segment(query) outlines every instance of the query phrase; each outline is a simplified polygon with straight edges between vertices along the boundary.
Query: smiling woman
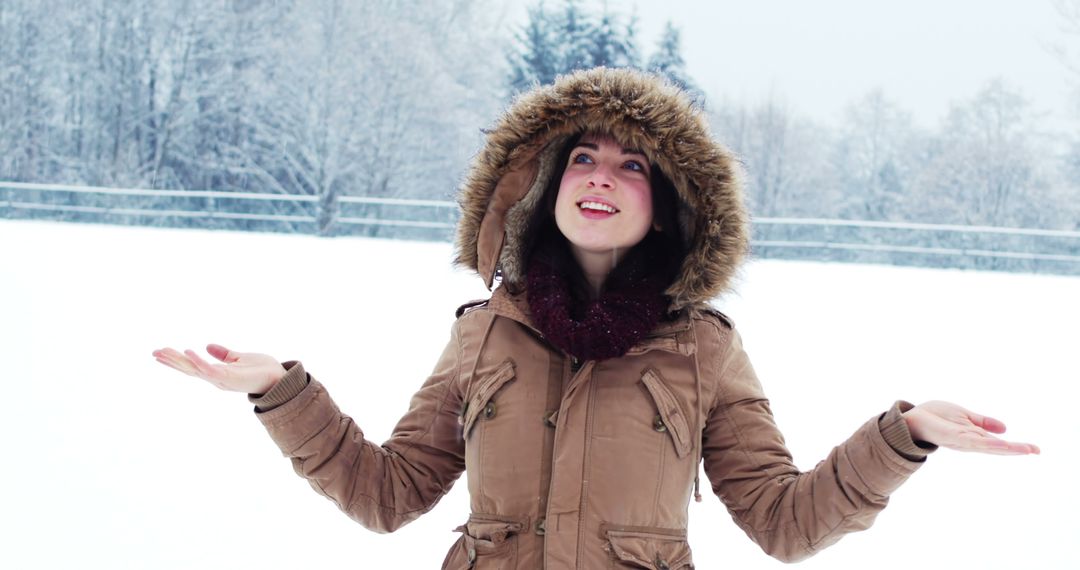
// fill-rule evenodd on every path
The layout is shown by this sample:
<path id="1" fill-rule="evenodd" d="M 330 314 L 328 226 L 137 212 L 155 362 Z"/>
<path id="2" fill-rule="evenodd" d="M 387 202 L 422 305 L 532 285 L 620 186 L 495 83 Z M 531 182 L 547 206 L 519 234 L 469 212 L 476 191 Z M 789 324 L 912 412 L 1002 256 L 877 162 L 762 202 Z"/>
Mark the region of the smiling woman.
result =
<path id="1" fill-rule="evenodd" d="M 1038 453 L 1036 446 L 1000 441 L 1001 422 L 940 401 L 915 407 L 901 400 L 872 416 L 811 471 L 796 468 L 733 322 L 708 304 L 728 288 L 749 244 L 736 159 L 711 137 L 697 109 L 680 89 L 636 71 L 599 68 L 572 74 L 521 97 L 492 130 L 462 189 L 457 261 L 478 272 L 488 286 L 501 279 L 489 299 L 461 306 L 441 357 L 385 444 L 372 443 L 301 364 L 211 345 L 208 352 L 222 364 L 210 364 L 193 351 L 160 350 L 153 353 L 160 362 L 228 389 L 249 392 L 258 417 L 300 475 L 359 523 L 381 532 L 393 531 L 433 508 L 463 471 L 467 475 L 471 510 L 444 562 L 443 568 L 693 568 L 687 537 L 689 499 L 699 495 L 701 463 L 715 492 L 745 532 L 770 555 L 787 562 L 803 559 L 873 522 L 893 491 L 921 466 L 936 446 L 1001 454 Z"/>
<path id="2" fill-rule="evenodd" d="M 555 220 L 561 234 L 569 241 L 574 258 L 585 273 L 593 293 L 598 296 L 607 275 L 630 249 L 644 238 L 653 223 L 652 198 L 648 161 L 641 152 L 625 149 L 609 136 L 589 134 L 582 137 L 574 146 L 560 182 L 555 208 Z"/>

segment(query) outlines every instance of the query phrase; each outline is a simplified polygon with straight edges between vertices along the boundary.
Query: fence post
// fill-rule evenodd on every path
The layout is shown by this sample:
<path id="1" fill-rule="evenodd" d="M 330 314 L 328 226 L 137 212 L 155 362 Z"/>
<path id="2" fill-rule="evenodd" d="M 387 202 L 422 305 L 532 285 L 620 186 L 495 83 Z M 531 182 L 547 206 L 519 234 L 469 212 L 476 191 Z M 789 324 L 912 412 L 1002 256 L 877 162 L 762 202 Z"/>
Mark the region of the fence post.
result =
<path id="1" fill-rule="evenodd" d="M 322 191 L 319 196 L 316 229 L 318 235 L 323 236 L 329 235 L 336 217 L 336 211 L 338 203 L 336 191 L 328 188 Z"/>

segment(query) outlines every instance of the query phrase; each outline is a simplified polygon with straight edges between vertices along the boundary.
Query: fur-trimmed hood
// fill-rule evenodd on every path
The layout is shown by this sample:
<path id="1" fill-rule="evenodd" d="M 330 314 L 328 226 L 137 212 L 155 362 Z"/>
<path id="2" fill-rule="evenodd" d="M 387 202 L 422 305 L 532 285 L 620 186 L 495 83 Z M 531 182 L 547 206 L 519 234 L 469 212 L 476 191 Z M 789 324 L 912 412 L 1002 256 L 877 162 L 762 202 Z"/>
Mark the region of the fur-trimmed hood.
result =
<path id="1" fill-rule="evenodd" d="M 748 221 L 741 190 L 741 170 L 731 152 L 711 138 L 702 113 L 681 90 L 656 76 L 632 70 L 597 68 L 560 77 L 553 85 L 542 86 L 520 95 L 487 135 L 486 145 L 475 158 L 458 197 L 462 216 L 458 224 L 456 246 L 457 263 L 477 271 L 490 289 L 497 269 L 506 283 L 523 283 L 526 268 L 524 234 L 554 171 L 557 153 L 569 139 L 584 132 L 607 132 L 623 144 L 640 150 L 669 178 L 679 197 L 679 219 L 688 254 L 674 283 L 668 288 L 673 310 L 702 305 L 727 290 L 748 248 Z"/>

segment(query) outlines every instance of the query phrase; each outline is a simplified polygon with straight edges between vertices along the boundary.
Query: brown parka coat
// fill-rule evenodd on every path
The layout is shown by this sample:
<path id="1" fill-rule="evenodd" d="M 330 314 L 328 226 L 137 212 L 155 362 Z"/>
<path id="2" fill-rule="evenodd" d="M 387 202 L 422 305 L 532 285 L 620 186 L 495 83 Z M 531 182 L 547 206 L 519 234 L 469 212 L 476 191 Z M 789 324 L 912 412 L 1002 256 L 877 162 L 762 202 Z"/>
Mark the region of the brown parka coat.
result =
<path id="1" fill-rule="evenodd" d="M 459 262 L 478 271 L 490 287 L 498 273 L 503 281 L 489 300 L 461 308 L 445 350 L 388 441 L 381 446 L 365 440 L 359 426 L 338 410 L 321 384 L 308 376 L 300 363 L 287 363 L 288 375 L 266 395 L 253 398 L 265 427 L 300 474 L 356 521 L 375 531 L 391 532 L 431 509 L 465 470 L 473 509 L 443 568 L 692 568 L 687 511 L 702 461 L 711 486 L 741 528 L 769 554 L 787 562 L 805 558 L 854 530 L 867 529 L 894 489 L 918 467 L 926 452 L 913 444 L 901 417 L 903 402 L 867 422 L 814 469 L 801 474 L 794 465 L 732 322 L 706 303 L 727 288 L 747 246 L 747 225 L 736 164 L 728 152 L 712 141 L 698 110 L 680 91 L 651 76 L 625 70 L 597 69 L 573 74 L 519 97 L 493 129 L 464 184 L 457 250 Z M 549 344 L 531 321 L 523 283 L 523 233 L 555 168 L 554 156 L 569 138 L 584 131 L 608 132 L 625 145 L 641 150 L 670 177 L 679 197 L 681 229 L 690 251 L 675 283 L 667 290 L 679 318 L 662 324 L 621 358 L 579 362 Z"/>

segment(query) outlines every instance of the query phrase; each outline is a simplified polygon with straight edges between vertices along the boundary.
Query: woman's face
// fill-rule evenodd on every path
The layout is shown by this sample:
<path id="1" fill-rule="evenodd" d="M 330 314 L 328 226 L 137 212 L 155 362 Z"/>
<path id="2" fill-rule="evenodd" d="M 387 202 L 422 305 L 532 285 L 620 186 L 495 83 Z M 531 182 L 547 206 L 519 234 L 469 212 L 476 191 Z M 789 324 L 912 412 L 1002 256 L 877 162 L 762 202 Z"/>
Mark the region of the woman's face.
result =
<path id="1" fill-rule="evenodd" d="M 561 180 L 555 206 L 555 219 L 557 227 L 570 243 L 572 251 L 579 264 L 586 265 L 591 260 L 604 260 L 613 266 L 624 253 L 643 239 L 649 230 L 653 220 L 652 196 L 649 160 L 638 150 L 624 148 L 611 138 L 585 134 L 572 150 Z"/>

